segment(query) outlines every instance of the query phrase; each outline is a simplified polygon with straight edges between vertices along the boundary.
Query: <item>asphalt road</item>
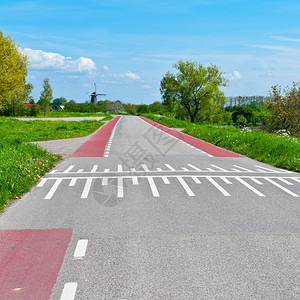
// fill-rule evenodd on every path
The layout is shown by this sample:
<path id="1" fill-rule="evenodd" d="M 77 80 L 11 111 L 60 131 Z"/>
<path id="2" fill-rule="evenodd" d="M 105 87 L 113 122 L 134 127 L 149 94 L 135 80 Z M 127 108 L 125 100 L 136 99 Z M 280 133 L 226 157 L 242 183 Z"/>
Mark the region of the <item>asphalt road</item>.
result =
<path id="1" fill-rule="evenodd" d="M 72 229 L 71 236 L 64 232 L 64 237 L 50 237 L 57 242 L 49 245 L 49 263 L 59 265 L 60 256 L 55 257 L 55 252 L 64 253 L 63 262 L 51 294 L 51 299 L 250 299 L 300 299 L 300 293 L 300 229 L 300 175 L 260 163 L 245 157 L 221 157 L 209 154 L 210 144 L 205 152 L 169 135 L 137 117 L 123 116 L 116 124 L 105 150 L 104 157 L 72 157 L 63 161 L 51 172 L 45 176 L 31 192 L 0 215 L 0 227 L 1 231 L 26 229 L 45 230 L 45 237 L 48 229 Z M 39 286 L 43 285 L 43 275 L 49 267 L 40 265 Z M 40 247 L 38 238 L 34 243 L 38 246 L 27 260 L 33 259 Z M 67 250 L 58 249 L 57 240 L 61 245 L 67 240 Z M 23 287 L 9 287 L 16 292 Z M 14 272 L 19 272 L 15 265 Z"/>

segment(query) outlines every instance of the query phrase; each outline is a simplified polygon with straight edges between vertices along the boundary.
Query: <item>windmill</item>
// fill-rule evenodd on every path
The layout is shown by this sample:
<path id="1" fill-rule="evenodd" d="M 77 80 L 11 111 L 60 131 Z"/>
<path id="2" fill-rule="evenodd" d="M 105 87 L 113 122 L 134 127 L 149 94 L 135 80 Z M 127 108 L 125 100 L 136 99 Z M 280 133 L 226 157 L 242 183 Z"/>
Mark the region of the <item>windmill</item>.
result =
<path id="1" fill-rule="evenodd" d="M 97 94 L 96 87 L 96 83 L 94 83 L 95 91 L 89 94 L 88 94 L 91 98 L 91 103 L 94 103 L 96 105 L 98 104 L 97 97 L 102 96 L 106 96 L 106 94 Z"/>

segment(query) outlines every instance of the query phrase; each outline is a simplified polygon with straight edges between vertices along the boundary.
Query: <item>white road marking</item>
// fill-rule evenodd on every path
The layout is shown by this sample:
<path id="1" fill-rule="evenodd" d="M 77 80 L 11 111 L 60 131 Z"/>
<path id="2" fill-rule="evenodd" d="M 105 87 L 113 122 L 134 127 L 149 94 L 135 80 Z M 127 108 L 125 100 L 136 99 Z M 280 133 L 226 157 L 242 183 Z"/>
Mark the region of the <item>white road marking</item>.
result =
<path id="1" fill-rule="evenodd" d="M 213 166 L 213 167 L 218 169 L 224 172 L 228 172 L 228 171 L 224 169 L 213 164 L 210 165 Z"/>
<path id="2" fill-rule="evenodd" d="M 175 169 L 168 164 L 165 164 L 165 165 L 168 169 L 172 171 L 177 171 Z"/>
<path id="3" fill-rule="evenodd" d="M 290 178 L 297 182 L 300 182 L 300 178 Z"/>
<path id="4" fill-rule="evenodd" d="M 185 171 L 189 171 L 187 168 L 183 167 L 182 166 L 182 170 Z"/>
<path id="5" fill-rule="evenodd" d="M 288 185 L 292 185 L 294 184 L 282 178 L 278 178 L 279 180 Z"/>
<path id="6" fill-rule="evenodd" d="M 77 173 L 82 173 L 83 171 L 83 169 L 79 169 Z"/>
<path id="7" fill-rule="evenodd" d="M 234 171 L 237 172 L 241 172 L 241 170 L 234 168 L 230 168 Z"/>
<path id="8" fill-rule="evenodd" d="M 134 177 L 133 175 L 132 180 L 133 185 L 138 185 L 138 179 L 135 175 Z"/>
<path id="9" fill-rule="evenodd" d="M 251 170 L 237 165 L 232 165 L 235 167 L 248 172 L 255 172 Z"/>
<path id="10" fill-rule="evenodd" d="M 132 173 L 136 172 L 136 169 L 135 168 L 131 168 L 131 172 L 134 172 Z"/>
<path id="11" fill-rule="evenodd" d="M 214 170 L 210 168 L 205 168 L 209 171 L 214 172 Z"/>
<path id="12" fill-rule="evenodd" d="M 269 181 L 271 183 L 284 191 L 289 194 L 293 196 L 294 197 L 300 197 L 300 196 L 294 193 L 281 185 L 269 178 L 265 178 L 265 180 Z"/>
<path id="13" fill-rule="evenodd" d="M 81 199 L 86 199 L 88 196 L 91 186 L 93 178 L 87 178 L 86 181 L 86 183 L 83 190 L 81 197 Z"/>
<path id="14" fill-rule="evenodd" d="M 37 187 L 42 187 L 45 183 L 47 180 L 46 178 L 42 178 L 41 180 L 37 185 Z"/>
<path id="15" fill-rule="evenodd" d="M 102 180 L 102 186 L 106 186 L 108 183 L 108 177 L 104 177 Z"/>
<path id="16" fill-rule="evenodd" d="M 170 184 L 170 182 L 166 176 L 162 176 L 162 180 L 163 180 L 165 184 Z"/>
<path id="17" fill-rule="evenodd" d="M 265 197 L 265 195 L 260 192 L 249 184 L 242 179 L 238 177 L 235 178 L 245 186 L 255 193 L 259 196 L 261 197 Z"/>
<path id="18" fill-rule="evenodd" d="M 207 177 L 208 181 L 210 181 L 221 193 L 225 196 L 230 196 L 230 194 L 223 188 L 213 179 L 211 177 Z"/>
<path id="19" fill-rule="evenodd" d="M 123 182 L 123 178 L 121 177 L 119 177 L 117 181 L 118 181 L 117 191 L 117 195 L 119 198 L 123 198 L 124 196 L 124 191 Z"/>
<path id="20" fill-rule="evenodd" d="M 162 169 L 161 168 L 157 168 L 158 173 L 159 172 L 162 172 Z"/>
<path id="21" fill-rule="evenodd" d="M 63 173 L 67 173 L 75 167 L 75 165 L 72 165 L 66 169 Z"/>
<path id="22" fill-rule="evenodd" d="M 149 172 L 149 170 L 147 166 L 148 165 L 142 164 L 141 165 L 145 172 Z"/>
<path id="23" fill-rule="evenodd" d="M 60 300 L 74 300 L 78 284 L 75 282 L 68 282 L 70 283 L 66 283 L 64 287 L 63 292 L 62 292 Z"/>
<path id="24" fill-rule="evenodd" d="M 226 178 L 227 177 L 222 176 L 220 177 L 222 181 L 223 180 L 226 184 L 231 184 L 233 183 Z"/>
<path id="25" fill-rule="evenodd" d="M 266 171 L 265 170 L 257 169 L 255 170 L 258 171 L 262 173 L 266 173 Z"/>
<path id="26" fill-rule="evenodd" d="M 75 186 L 76 182 L 77 182 L 77 178 L 72 178 L 70 182 L 69 186 Z"/>
<path id="27" fill-rule="evenodd" d="M 273 173 L 277 173 L 277 171 L 269 168 L 267 168 L 260 166 L 256 165 L 256 167 L 262 169 Z"/>
<path id="28" fill-rule="evenodd" d="M 109 169 L 105 169 L 104 171 L 105 173 L 109 172 Z"/>
<path id="29" fill-rule="evenodd" d="M 53 185 L 47 195 L 46 195 L 44 199 L 51 199 L 53 195 L 57 189 L 60 184 L 62 180 L 62 178 L 58 178 Z"/>
<path id="30" fill-rule="evenodd" d="M 192 178 L 196 184 L 201 184 L 201 182 L 196 176 L 192 176 Z"/>
<path id="31" fill-rule="evenodd" d="M 251 180 L 259 185 L 263 185 L 263 183 L 257 179 L 253 177 L 250 177 Z"/>
<path id="32" fill-rule="evenodd" d="M 200 169 L 191 164 L 186 164 L 195 170 L 198 171 L 202 171 Z"/>
<path id="33" fill-rule="evenodd" d="M 95 173 L 97 171 L 98 165 L 94 165 L 91 171 L 91 173 Z"/>
<path id="34" fill-rule="evenodd" d="M 122 172 L 122 165 L 118 164 L 118 169 L 117 170 L 119 173 Z"/>
<path id="35" fill-rule="evenodd" d="M 48 174 L 53 174 L 57 172 L 57 170 L 53 170 Z"/>
<path id="36" fill-rule="evenodd" d="M 76 259 L 82 259 L 85 255 L 88 243 L 88 240 L 86 239 L 82 239 L 77 242 L 77 245 L 73 256 L 75 260 Z"/>
<path id="37" fill-rule="evenodd" d="M 154 181 L 153 178 L 154 177 L 147 177 L 149 184 L 154 198 L 155 197 L 160 197 L 160 196 Z"/>
<path id="38" fill-rule="evenodd" d="M 109 157 L 109 155 L 104 155 L 104 157 Z"/>
<path id="39" fill-rule="evenodd" d="M 189 196 L 195 196 L 195 194 L 193 192 L 181 176 L 177 176 L 178 181 L 179 181 Z"/>

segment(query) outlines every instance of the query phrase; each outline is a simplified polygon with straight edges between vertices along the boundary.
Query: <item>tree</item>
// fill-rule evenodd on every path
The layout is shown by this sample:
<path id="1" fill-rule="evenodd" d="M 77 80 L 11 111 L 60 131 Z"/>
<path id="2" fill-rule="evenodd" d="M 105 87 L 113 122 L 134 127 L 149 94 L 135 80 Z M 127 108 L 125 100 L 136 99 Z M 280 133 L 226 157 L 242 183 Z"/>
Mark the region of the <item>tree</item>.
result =
<path id="1" fill-rule="evenodd" d="M 225 79 L 224 74 L 217 66 L 211 65 L 206 67 L 200 63 L 187 61 L 187 62 L 180 61 L 173 66 L 179 71 L 176 75 L 169 72 L 166 73 L 161 81 L 160 91 L 163 99 L 166 106 L 172 106 L 178 103 L 187 111 L 191 122 L 194 122 L 196 117 L 199 112 L 203 111 L 210 106 L 212 107 L 217 106 L 223 106 L 225 102 L 224 94 L 218 89 L 222 86 L 226 86 L 228 81 Z"/>
<path id="2" fill-rule="evenodd" d="M 287 87 L 282 91 L 280 85 L 272 86 L 272 89 L 268 101 L 271 113 L 270 124 L 270 129 L 273 130 L 284 129 L 289 131 L 293 134 L 299 134 L 300 128 L 300 83 L 296 83 L 294 82 L 291 88 Z"/>
<path id="3" fill-rule="evenodd" d="M 40 96 L 39 104 L 41 109 L 44 113 L 44 116 L 46 116 L 46 113 L 50 110 L 51 106 L 51 102 L 53 99 L 53 94 L 52 89 L 50 83 L 50 81 L 48 77 L 45 77 L 43 81 L 43 89 Z"/>
<path id="4" fill-rule="evenodd" d="M 17 104 L 24 101 L 24 94 L 25 90 L 28 60 L 27 56 L 22 54 L 19 47 L 11 37 L 3 35 L 2 31 L 0 31 L 0 110 L 5 110 L 14 112 Z"/>
<path id="5" fill-rule="evenodd" d="M 254 116 L 254 113 L 252 109 L 244 105 L 240 105 L 242 106 L 237 106 L 235 110 L 232 115 L 232 119 L 236 124 L 237 122 L 238 116 L 242 115 L 242 116 L 246 119 L 247 123 L 251 123 L 252 120 Z"/>
<path id="6" fill-rule="evenodd" d="M 145 114 L 149 113 L 149 110 L 148 105 L 144 104 L 140 104 L 137 108 L 137 113 L 140 114 Z"/>
<path id="7" fill-rule="evenodd" d="M 61 105 L 62 105 L 67 102 L 67 99 L 63 97 L 59 97 L 61 98 L 55 98 L 52 103 L 52 107 L 55 109 L 59 109 Z"/>

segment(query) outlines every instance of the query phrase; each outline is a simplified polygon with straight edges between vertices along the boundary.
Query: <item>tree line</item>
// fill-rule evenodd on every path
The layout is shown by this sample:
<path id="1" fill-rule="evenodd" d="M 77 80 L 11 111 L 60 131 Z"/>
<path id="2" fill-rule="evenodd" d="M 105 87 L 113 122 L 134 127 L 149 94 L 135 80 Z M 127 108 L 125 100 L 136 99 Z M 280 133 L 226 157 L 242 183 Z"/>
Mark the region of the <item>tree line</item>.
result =
<path id="1" fill-rule="evenodd" d="M 167 72 L 163 77 L 160 84 L 160 90 L 163 102 L 157 101 L 149 105 L 143 104 L 138 105 L 109 100 L 99 101 L 97 105 L 88 102 L 79 104 L 72 100 L 68 101 L 63 97 L 53 99 L 53 94 L 49 78 L 45 78 L 39 100 L 35 103 L 34 99 L 30 95 L 33 88 L 32 84 L 26 82 L 28 58 L 20 52 L 19 47 L 11 37 L 4 35 L 0 30 L 0 115 L 10 116 L 21 115 L 35 116 L 41 111 L 45 116 L 49 111 L 63 108 L 67 111 L 74 112 L 96 112 L 123 113 L 135 115 L 151 113 L 167 116 L 198 123 L 233 124 L 240 126 L 253 125 L 261 125 L 272 131 L 283 129 L 295 134 L 299 134 L 300 126 L 300 83 L 293 83 L 291 87 L 282 88 L 278 85 L 272 86 L 268 96 L 248 96 L 226 97 L 221 89 L 229 84 L 225 73 L 221 71 L 219 67 L 212 65 L 206 66 L 198 62 L 184 61 L 179 61 L 172 66 L 178 71 L 175 73 Z"/>

